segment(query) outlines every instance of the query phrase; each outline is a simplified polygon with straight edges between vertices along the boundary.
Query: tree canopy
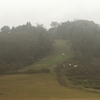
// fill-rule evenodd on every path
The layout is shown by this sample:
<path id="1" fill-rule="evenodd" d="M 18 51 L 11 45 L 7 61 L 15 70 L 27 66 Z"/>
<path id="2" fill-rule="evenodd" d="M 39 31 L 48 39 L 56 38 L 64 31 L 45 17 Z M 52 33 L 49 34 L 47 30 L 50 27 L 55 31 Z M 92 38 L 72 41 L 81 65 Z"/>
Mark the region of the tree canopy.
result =
<path id="1" fill-rule="evenodd" d="M 69 41 L 70 49 L 74 51 L 75 56 L 84 56 L 88 57 L 87 56 L 91 58 L 92 57 L 96 57 L 100 58 L 100 29 L 99 25 L 94 23 L 95 22 L 84 20 L 77 20 L 73 21 L 70 21 L 64 22 L 58 25 L 60 26 L 49 29 L 49 32 L 57 39 L 67 39 L 65 40 Z"/>
<path id="2" fill-rule="evenodd" d="M 16 27 L 12 27 L 11 29 L 7 26 L 5 26 L 1 28 L 0 37 L 0 67 L 2 70 L 14 70 L 25 66 L 31 64 L 35 62 L 43 57 L 51 51 L 53 47 L 53 42 L 50 37 L 47 31 L 44 27 L 40 25 L 36 26 L 37 27 L 32 26 L 30 22 L 28 22 L 24 25 Z M 5 68 L 6 66 L 6 69 Z"/>
<path id="3" fill-rule="evenodd" d="M 11 30 L 9 26 L 4 26 L 1 28 L 0 37 L 0 68 L 4 70 L 12 70 L 20 68 L 33 63 L 37 61 L 46 55 L 51 51 L 53 50 L 53 39 L 64 39 L 67 41 L 67 45 L 69 50 L 74 58 L 80 58 L 84 60 L 84 59 L 88 59 L 87 62 L 90 61 L 96 61 L 92 59 L 100 59 L 100 26 L 97 24 L 91 21 L 83 20 L 73 20 L 75 21 L 71 21 L 63 22 L 59 24 L 57 22 L 53 22 L 51 23 L 51 27 L 48 31 L 42 24 L 37 24 L 37 26 L 32 26 L 30 22 L 28 22 L 24 25 L 21 25 L 17 27 L 12 27 Z"/>

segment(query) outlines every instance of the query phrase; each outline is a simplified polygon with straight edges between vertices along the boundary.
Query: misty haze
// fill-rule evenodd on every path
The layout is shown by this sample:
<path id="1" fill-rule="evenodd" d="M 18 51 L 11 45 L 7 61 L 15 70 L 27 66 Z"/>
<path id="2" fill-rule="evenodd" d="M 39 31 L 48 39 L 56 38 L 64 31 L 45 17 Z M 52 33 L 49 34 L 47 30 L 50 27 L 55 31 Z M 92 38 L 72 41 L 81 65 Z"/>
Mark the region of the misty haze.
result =
<path id="1" fill-rule="evenodd" d="M 100 98 L 100 17 L 100 1 L 98 0 L 67 0 L 8 0 L 0 0 L 0 59 L 0 100 L 99 100 Z"/>

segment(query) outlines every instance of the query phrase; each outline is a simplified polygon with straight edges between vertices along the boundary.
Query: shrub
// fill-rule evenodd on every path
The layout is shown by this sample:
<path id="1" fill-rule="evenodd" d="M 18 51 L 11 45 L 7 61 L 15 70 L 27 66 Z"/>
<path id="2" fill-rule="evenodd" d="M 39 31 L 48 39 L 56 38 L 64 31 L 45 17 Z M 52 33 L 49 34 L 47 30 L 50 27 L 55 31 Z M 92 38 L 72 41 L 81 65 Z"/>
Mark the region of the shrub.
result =
<path id="1" fill-rule="evenodd" d="M 50 73 L 50 69 L 43 68 L 41 71 L 45 73 Z"/>
<path id="2" fill-rule="evenodd" d="M 100 86 L 99 85 L 97 86 L 93 86 L 94 89 L 100 90 Z"/>
<path id="3" fill-rule="evenodd" d="M 30 69 L 22 73 L 27 74 L 33 74 L 38 72 L 35 70 Z"/>
<path id="4" fill-rule="evenodd" d="M 43 68 L 43 69 L 38 70 L 34 70 L 30 69 L 22 73 L 26 74 L 30 74 L 41 73 L 50 73 L 50 69 Z"/>
<path id="5" fill-rule="evenodd" d="M 15 71 L 8 71 L 4 74 L 21 74 L 21 72 Z"/>

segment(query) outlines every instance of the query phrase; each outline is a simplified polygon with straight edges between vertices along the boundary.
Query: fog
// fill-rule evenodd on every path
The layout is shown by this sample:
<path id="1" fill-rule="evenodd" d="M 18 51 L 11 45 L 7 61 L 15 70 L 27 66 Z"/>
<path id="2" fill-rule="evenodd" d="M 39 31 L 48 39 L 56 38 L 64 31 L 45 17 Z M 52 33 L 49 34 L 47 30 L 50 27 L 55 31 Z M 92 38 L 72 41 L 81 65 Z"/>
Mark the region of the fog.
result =
<path id="1" fill-rule="evenodd" d="M 5 25 L 7 25 L 11 27 L 14 26 L 22 25 L 26 23 L 26 22 L 30 22 L 33 24 L 31 25 L 36 25 L 36 23 L 44 24 L 45 27 L 48 28 L 50 27 L 50 23 L 53 21 L 56 21 L 60 23 L 64 21 L 69 21 L 77 19 L 80 19 L 91 20 L 99 24 L 100 24 L 100 0 L 0 0 L 0 28 Z"/>

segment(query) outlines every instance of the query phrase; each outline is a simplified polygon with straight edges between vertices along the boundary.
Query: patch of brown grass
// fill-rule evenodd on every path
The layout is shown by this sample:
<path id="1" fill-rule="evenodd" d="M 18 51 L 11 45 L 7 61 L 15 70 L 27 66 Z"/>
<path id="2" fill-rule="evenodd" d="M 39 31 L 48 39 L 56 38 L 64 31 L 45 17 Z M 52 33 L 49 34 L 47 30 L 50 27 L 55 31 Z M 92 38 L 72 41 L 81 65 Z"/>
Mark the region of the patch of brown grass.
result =
<path id="1" fill-rule="evenodd" d="M 0 100 L 100 100 L 100 93 L 93 93 L 82 90 L 80 90 L 68 87 L 60 86 L 56 80 L 56 78 L 54 74 L 52 73 L 45 74 L 41 73 L 43 74 L 38 74 L 22 75 L 12 75 L 0 76 Z"/>

